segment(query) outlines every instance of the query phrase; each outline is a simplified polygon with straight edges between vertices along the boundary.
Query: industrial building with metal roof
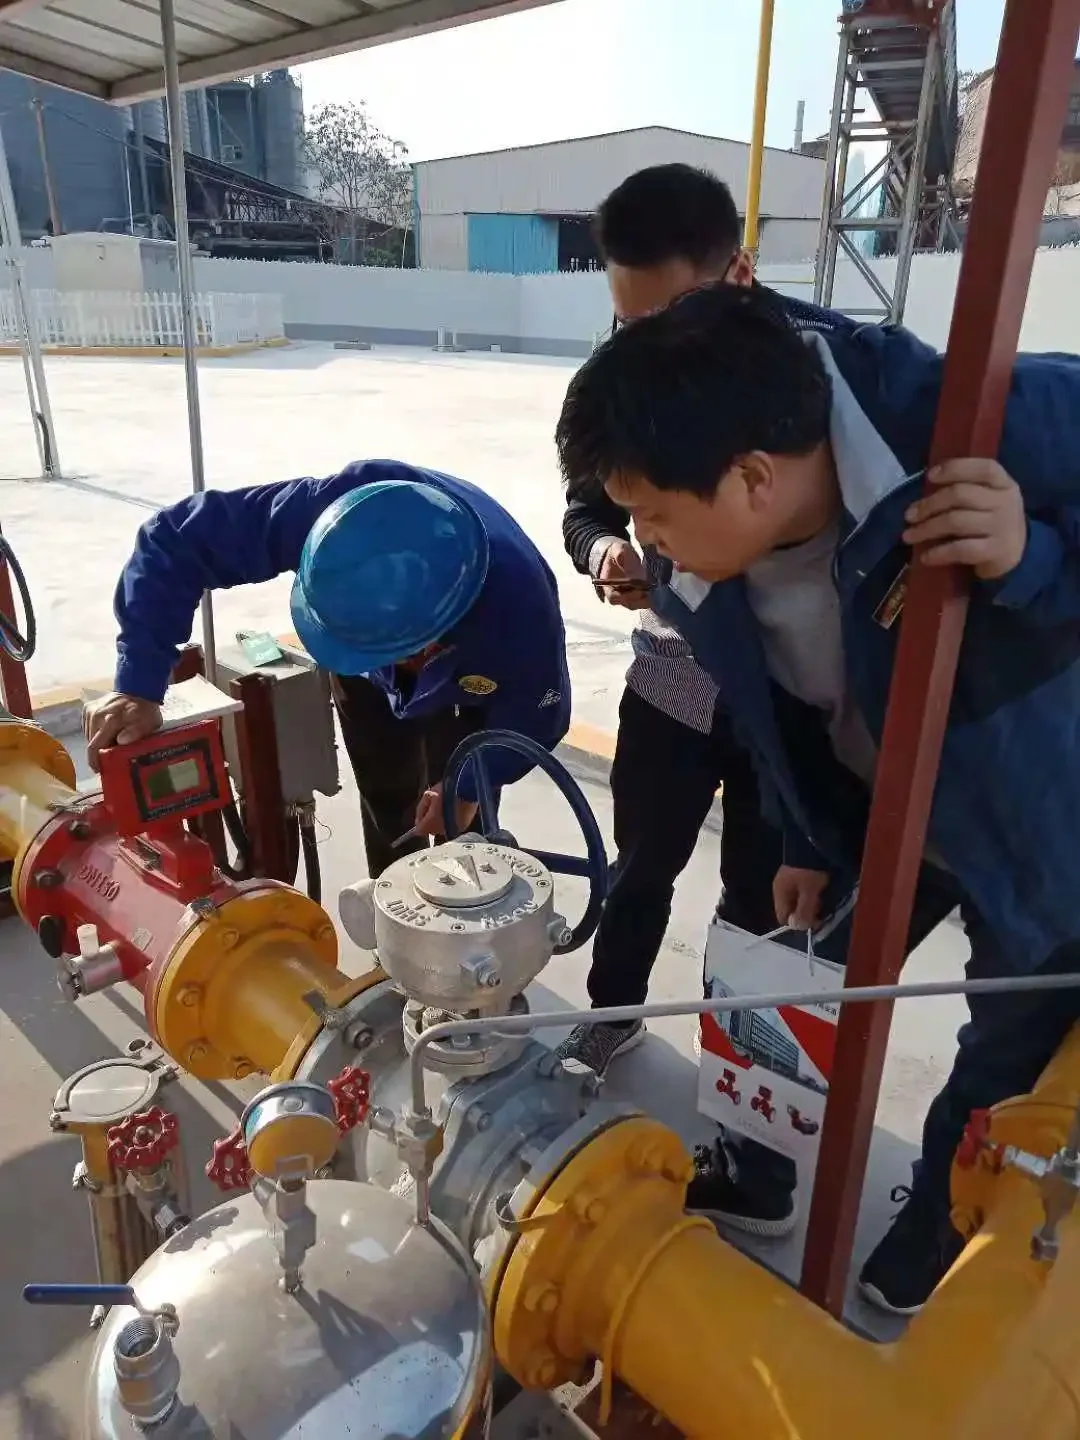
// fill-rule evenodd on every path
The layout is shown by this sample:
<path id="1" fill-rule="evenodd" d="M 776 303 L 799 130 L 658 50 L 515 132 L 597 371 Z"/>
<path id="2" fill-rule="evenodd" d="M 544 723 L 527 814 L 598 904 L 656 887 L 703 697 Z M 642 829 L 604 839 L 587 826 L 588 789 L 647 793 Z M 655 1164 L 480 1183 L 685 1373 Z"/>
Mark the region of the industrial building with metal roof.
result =
<path id="1" fill-rule="evenodd" d="M 590 221 L 603 197 L 628 175 L 645 166 L 677 160 L 709 170 L 727 183 L 741 208 L 746 193 L 750 147 L 747 143 L 654 126 L 424 162 L 415 165 L 414 223 L 418 239 L 418 263 L 425 268 L 530 273 L 589 268 L 597 259 L 590 232 Z M 759 255 L 763 262 L 802 261 L 812 257 L 816 246 L 825 176 L 824 159 L 794 151 L 767 148 L 764 155 Z"/>

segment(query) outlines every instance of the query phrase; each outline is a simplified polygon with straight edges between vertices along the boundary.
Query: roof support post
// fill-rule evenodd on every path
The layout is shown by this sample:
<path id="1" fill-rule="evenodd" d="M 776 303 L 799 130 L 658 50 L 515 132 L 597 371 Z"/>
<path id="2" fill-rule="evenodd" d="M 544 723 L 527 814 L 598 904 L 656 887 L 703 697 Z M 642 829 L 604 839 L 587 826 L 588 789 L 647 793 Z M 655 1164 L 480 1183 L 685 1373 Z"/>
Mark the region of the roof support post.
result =
<path id="1" fill-rule="evenodd" d="M 189 235 L 184 142 L 174 0 L 159 0 L 165 77 L 171 183 L 177 251 L 183 355 L 186 391 L 192 485 L 195 495 L 205 491 L 205 465 L 197 364 L 197 337 L 195 321 L 195 280 Z M 216 650 L 212 596 L 208 591 L 203 594 L 201 605 L 202 641 L 206 678 L 216 684 Z"/>
<path id="2" fill-rule="evenodd" d="M 12 300 L 18 334 L 18 340 L 42 478 L 52 480 L 61 478 L 49 392 L 43 363 L 39 331 L 33 297 L 27 287 L 21 233 L 3 138 L 0 130 L 0 263 L 10 272 Z"/>

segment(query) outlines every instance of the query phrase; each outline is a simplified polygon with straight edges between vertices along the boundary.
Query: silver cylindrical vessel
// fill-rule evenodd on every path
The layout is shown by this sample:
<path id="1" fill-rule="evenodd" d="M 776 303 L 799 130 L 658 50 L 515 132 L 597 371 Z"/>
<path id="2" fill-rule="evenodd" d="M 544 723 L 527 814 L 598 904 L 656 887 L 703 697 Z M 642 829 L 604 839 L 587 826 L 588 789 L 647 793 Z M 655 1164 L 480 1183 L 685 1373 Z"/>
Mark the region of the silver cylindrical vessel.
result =
<path id="1" fill-rule="evenodd" d="M 301 1288 L 289 1295 L 263 1212 L 252 1194 L 231 1200 L 194 1221 L 159 1249 L 130 1281 L 140 1305 L 147 1313 L 172 1305 L 179 1323 L 170 1343 L 179 1372 L 175 1405 L 153 1429 L 154 1440 L 296 1440 L 323 1435 L 361 1440 L 480 1440 L 489 1433 L 493 1362 L 488 1317 L 476 1269 L 455 1240 L 440 1227 L 417 1227 L 407 1201 L 371 1186 L 345 1181 L 312 1181 L 306 1198 L 315 1220 L 316 1241 L 303 1259 Z M 138 1434 L 124 1392 L 124 1363 L 117 1374 L 117 1352 L 130 1353 L 134 1310 L 121 1306 L 112 1311 L 100 1333 L 90 1369 L 86 1440 L 134 1440 Z"/>

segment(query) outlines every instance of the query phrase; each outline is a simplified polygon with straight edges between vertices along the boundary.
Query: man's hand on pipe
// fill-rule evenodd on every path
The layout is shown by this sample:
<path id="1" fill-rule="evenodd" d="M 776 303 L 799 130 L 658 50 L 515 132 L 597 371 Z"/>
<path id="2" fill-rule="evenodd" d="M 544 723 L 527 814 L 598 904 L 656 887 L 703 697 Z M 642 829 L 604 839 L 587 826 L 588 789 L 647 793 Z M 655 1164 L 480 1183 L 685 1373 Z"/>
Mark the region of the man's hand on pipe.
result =
<path id="1" fill-rule="evenodd" d="M 162 710 L 157 703 L 141 698 L 113 692 L 85 706 L 83 714 L 83 729 L 87 744 L 87 760 L 95 772 L 99 767 L 99 751 L 114 745 L 132 743 L 154 733 L 162 725 Z"/>

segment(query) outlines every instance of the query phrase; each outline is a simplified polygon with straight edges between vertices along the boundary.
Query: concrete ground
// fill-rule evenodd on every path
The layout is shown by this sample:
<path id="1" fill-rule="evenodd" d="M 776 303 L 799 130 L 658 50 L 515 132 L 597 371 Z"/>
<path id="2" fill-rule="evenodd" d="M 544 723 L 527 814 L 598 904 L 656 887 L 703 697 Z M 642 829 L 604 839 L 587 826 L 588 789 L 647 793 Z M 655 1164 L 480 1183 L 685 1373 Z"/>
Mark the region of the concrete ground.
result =
<path id="1" fill-rule="evenodd" d="M 200 386 L 208 487 L 225 488 L 335 472 L 354 459 L 392 457 L 458 475 L 486 489 L 517 518 L 557 574 L 567 626 L 576 720 L 615 730 L 618 696 L 627 662 L 630 612 L 603 605 L 564 555 L 560 525 L 563 506 L 552 436 L 563 395 L 577 361 L 487 354 L 441 355 L 414 349 L 340 352 L 325 344 L 297 343 L 286 348 L 200 364 Z M 46 358 L 58 453 L 66 481 L 47 485 L 37 480 L 37 458 L 18 358 L 0 358 L 0 406 L 6 421 L 0 469 L 0 526 L 22 560 L 39 613 L 39 649 L 29 671 L 35 693 L 108 676 L 114 661 L 113 589 L 139 524 L 156 508 L 182 499 L 191 489 L 182 363 L 171 359 Z M 228 638 L 239 627 L 282 633 L 290 628 L 287 578 L 219 594 L 215 600 L 219 635 Z"/>
<path id="2" fill-rule="evenodd" d="M 52 963 L 17 919 L 0 923 L 0 1075 L 5 1103 L 0 1111 L 0 1418 L 3 1440 L 82 1440 L 79 1421 L 88 1352 L 85 1314 L 63 1309 L 32 1309 L 20 1303 L 19 1290 L 28 1281 L 66 1281 L 92 1278 L 92 1256 L 85 1202 L 69 1188 L 79 1149 L 75 1140 L 50 1137 L 47 1124 L 51 1100 L 60 1080 L 75 1069 L 117 1050 L 143 1031 L 133 992 L 118 989 L 74 1006 L 60 998 L 52 977 Z M 961 1001 L 914 1001 L 897 1009 L 858 1239 L 856 1264 L 888 1223 L 890 1187 L 906 1182 L 924 1107 L 950 1064 Z M 695 1114 L 696 1074 L 693 1019 L 654 1021 L 649 1041 L 612 1070 L 608 1093 L 633 1100 L 672 1125 L 689 1144 L 708 1138 L 710 1127 Z M 678 887 L 672 918 L 655 976 L 653 998 L 693 997 L 698 991 L 705 926 L 716 899 L 718 832 L 710 825 Z M 187 1081 L 169 1096 L 181 1118 L 196 1208 L 206 1208 L 218 1198 L 200 1174 L 213 1138 L 231 1126 L 255 1085 L 209 1086 Z M 542 778 L 529 778 L 507 793 L 503 817 L 524 844 L 581 851 L 570 812 Z M 322 847 L 326 893 L 331 903 L 342 885 L 359 877 L 361 850 L 356 795 L 351 784 L 320 809 L 328 830 Z M 532 991 L 532 1009 L 556 1009 L 584 1002 L 588 952 L 554 959 Z M 909 977 L 944 978 L 959 974 L 966 949 L 961 932 L 945 924 L 909 963 Z M 504 1440 L 559 1433 L 539 1426 L 536 1401 L 520 1401 L 507 1413 L 496 1432 Z M 611 848 L 611 809 L 608 789 L 592 767 L 576 771 Z M 797 1277 L 802 1233 L 758 1256 L 790 1280 Z M 558 896 L 571 918 L 580 913 L 583 882 L 559 879 Z M 885 1333 L 872 1314 L 853 1297 L 848 1319 L 858 1327 Z M 358 974 L 364 967 L 364 955 L 345 941 L 344 968 Z M 556 1044 L 564 1029 L 554 1028 L 547 1035 Z"/>

